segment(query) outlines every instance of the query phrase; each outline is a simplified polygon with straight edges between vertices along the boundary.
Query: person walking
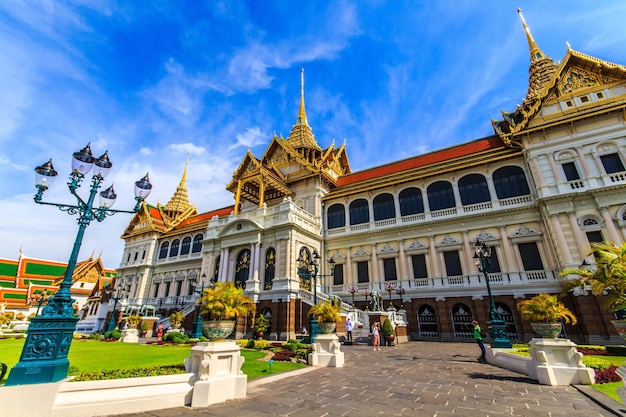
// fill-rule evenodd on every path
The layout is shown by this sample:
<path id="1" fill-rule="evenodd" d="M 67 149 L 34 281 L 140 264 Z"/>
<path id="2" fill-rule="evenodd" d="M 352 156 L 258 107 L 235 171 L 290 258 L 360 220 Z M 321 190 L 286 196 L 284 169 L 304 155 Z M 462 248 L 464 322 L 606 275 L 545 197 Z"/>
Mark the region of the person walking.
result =
<path id="1" fill-rule="evenodd" d="M 345 329 L 347 336 L 346 342 L 352 342 L 352 338 L 353 324 L 349 317 L 348 319 L 347 317 L 345 325 Z"/>
<path id="2" fill-rule="evenodd" d="M 160 323 L 157 328 L 157 341 L 162 341 L 162 339 L 164 327 L 162 323 Z"/>
<path id="3" fill-rule="evenodd" d="M 380 351 L 380 326 L 379 322 L 375 322 L 372 327 L 372 334 L 374 351 Z"/>
<path id="4" fill-rule="evenodd" d="M 484 344 L 482 331 L 478 321 L 474 320 L 473 319 L 472 323 L 474 331 L 474 337 L 477 343 L 481 350 L 481 356 L 477 360 L 481 363 L 487 363 L 486 358 L 486 350 Z"/>

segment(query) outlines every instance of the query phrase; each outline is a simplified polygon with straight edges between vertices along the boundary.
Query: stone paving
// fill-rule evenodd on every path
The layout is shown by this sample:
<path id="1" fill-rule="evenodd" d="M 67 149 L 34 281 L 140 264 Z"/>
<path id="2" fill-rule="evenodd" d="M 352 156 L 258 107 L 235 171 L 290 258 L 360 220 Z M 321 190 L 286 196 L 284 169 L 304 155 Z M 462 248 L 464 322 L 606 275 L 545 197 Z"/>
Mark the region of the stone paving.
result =
<path id="1" fill-rule="evenodd" d="M 507 416 L 626 416 L 626 407 L 589 387 L 560 386 L 556 387 L 541 385 L 523 375 L 487 364 L 481 364 L 475 361 L 480 349 L 473 343 L 410 342 L 376 351 L 365 345 L 343 346 L 346 362 L 344 368 L 311 368 L 249 381 L 247 398 L 201 408 L 180 407 L 126 415 L 128 417 L 188 417 L 225 416 L 258 417 L 279 416 L 309 417 L 336 416 L 354 417 L 387 416 L 462 416 L 466 417 Z"/>

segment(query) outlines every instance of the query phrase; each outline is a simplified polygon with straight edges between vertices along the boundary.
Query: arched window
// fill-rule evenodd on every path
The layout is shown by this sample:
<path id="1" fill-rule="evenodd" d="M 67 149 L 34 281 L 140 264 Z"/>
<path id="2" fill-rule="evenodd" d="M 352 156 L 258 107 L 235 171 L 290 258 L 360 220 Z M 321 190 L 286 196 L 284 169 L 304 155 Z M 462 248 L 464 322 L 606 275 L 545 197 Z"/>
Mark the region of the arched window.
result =
<path id="1" fill-rule="evenodd" d="M 269 248 L 266 252 L 265 262 L 264 285 L 264 289 L 268 290 L 273 288 L 273 280 L 275 276 L 275 268 L 276 254 L 274 248 Z"/>
<path id="2" fill-rule="evenodd" d="M 498 199 L 503 199 L 530 194 L 530 190 L 528 184 L 524 171 L 520 167 L 514 166 L 508 166 L 497 169 L 492 176 Z"/>
<path id="3" fill-rule="evenodd" d="M 457 338 L 465 339 L 469 339 L 473 338 L 473 330 L 472 321 L 473 319 L 471 311 L 467 305 L 459 303 L 455 305 L 452 310 L 452 319 L 453 323 L 454 335 Z"/>
<path id="4" fill-rule="evenodd" d="M 243 249 L 237 257 L 237 261 L 235 271 L 235 287 L 245 288 L 245 282 L 249 279 L 250 256 L 250 249 Z"/>
<path id="5" fill-rule="evenodd" d="M 452 208 L 456 206 L 452 185 L 446 181 L 437 181 L 429 186 L 427 189 L 427 194 L 430 211 L 442 210 L 443 209 Z"/>
<path id="6" fill-rule="evenodd" d="M 414 214 L 423 213 L 424 211 L 423 199 L 421 191 L 419 188 L 411 187 L 401 191 L 399 194 L 399 201 L 401 216 L 405 216 Z"/>
<path id="7" fill-rule="evenodd" d="M 163 259 L 167 257 L 169 246 L 169 242 L 163 242 L 160 249 L 159 255 L 159 259 Z"/>
<path id="8" fill-rule="evenodd" d="M 193 253 L 201 252 L 202 248 L 202 243 L 203 235 L 201 234 L 197 234 L 199 235 L 195 235 L 193 239 L 192 252 Z"/>
<path id="9" fill-rule="evenodd" d="M 388 193 L 384 193 L 379 195 L 375 197 L 373 201 L 374 219 L 375 221 L 387 219 L 391 218 L 395 218 L 395 214 L 394 199 L 392 195 Z"/>
<path id="10" fill-rule="evenodd" d="M 418 327 L 419 337 L 426 338 L 436 338 L 440 337 L 437 324 L 437 318 L 435 310 L 430 306 L 425 304 L 418 307 Z"/>
<path id="11" fill-rule="evenodd" d="M 458 187 L 462 205 L 470 205 L 489 201 L 491 200 L 486 180 L 484 176 L 480 174 L 472 174 L 462 177 L 458 182 Z"/>
<path id="12" fill-rule="evenodd" d="M 311 253 L 306 247 L 301 247 L 298 258 L 298 270 L 297 270 L 300 280 L 300 288 L 308 291 L 312 290 L 311 279 L 310 275 L 309 266 L 312 262 L 312 258 Z"/>
<path id="13" fill-rule="evenodd" d="M 345 208 L 343 204 L 334 204 L 328 208 L 327 213 L 327 219 L 328 229 L 339 228 L 345 226 Z"/>
<path id="14" fill-rule="evenodd" d="M 358 199 L 350 203 L 349 209 L 350 221 L 350 225 L 355 225 L 370 222 L 369 213 L 368 201 L 365 199 Z"/>
<path id="15" fill-rule="evenodd" d="M 179 239 L 175 239 L 170 246 L 169 257 L 173 257 L 178 256 L 180 241 Z"/>
<path id="16" fill-rule="evenodd" d="M 181 255 L 185 255 L 189 254 L 190 250 L 191 242 L 191 238 L 189 237 L 185 237 L 182 241 L 180 253 Z"/>

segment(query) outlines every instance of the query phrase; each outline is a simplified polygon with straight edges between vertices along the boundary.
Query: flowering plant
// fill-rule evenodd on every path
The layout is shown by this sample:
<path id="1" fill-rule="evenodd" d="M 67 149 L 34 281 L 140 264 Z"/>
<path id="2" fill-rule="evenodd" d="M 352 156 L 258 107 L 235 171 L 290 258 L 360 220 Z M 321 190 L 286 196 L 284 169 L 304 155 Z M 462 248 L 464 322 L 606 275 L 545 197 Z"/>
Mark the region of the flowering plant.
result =
<path id="1" fill-rule="evenodd" d="M 363 296 L 368 297 L 371 295 L 371 291 L 367 289 L 365 291 L 364 289 L 361 293 Z"/>
<path id="2" fill-rule="evenodd" d="M 395 290 L 395 284 L 392 282 L 388 282 L 386 283 L 385 284 L 385 290 L 391 292 Z"/>
<path id="3" fill-rule="evenodd" d="M 356 286 L 352 285 L 348 287 L 347 290 L 349 293 L 353 294 L 357 292 L 358 292 L 358 288 Z"/>

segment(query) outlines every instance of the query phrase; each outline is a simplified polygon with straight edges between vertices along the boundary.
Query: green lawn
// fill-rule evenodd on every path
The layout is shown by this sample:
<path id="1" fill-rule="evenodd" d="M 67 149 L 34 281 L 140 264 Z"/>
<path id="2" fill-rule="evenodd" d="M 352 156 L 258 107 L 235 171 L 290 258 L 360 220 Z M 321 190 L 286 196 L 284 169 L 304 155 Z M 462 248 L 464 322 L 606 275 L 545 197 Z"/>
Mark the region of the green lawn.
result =
<path id="1" fill-rule="evenodd" d="M 70 367 L 70 374 L 117 369 L 137 368 L 157 366 L 182 364 L 185 358 L 189 357 L 191 346 L 187 345 L 176 346 L 168 345 L 150 345 L 130 343 L 110 342 L 103 342 L 87 340 L 73 340 L 69 355 Z M 242 371 L 252 379 L 270 374 L 270 366 L 268 362 L 256 360 L 265 356 L 265 352 L 245 349 L 241 351 L 245 359 Z M 10 370 L 18 362 L 25 339 L 1 339 L 0 344 L 0 362 L 5 362 Z M 295 363 L 274 361 L 271 371 L 273 373 L 283 372 L 304 367 L 305 365 Z"/>

